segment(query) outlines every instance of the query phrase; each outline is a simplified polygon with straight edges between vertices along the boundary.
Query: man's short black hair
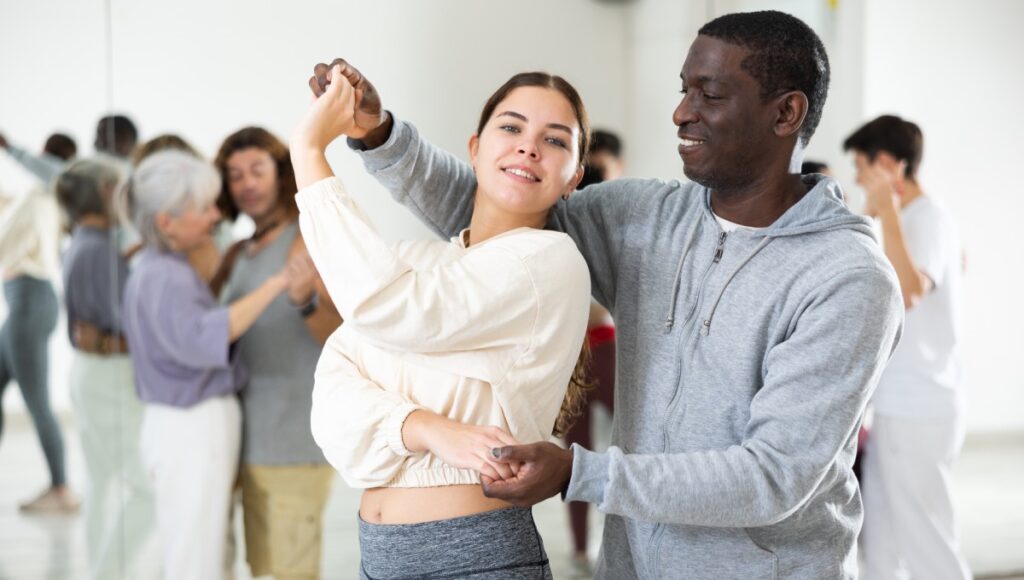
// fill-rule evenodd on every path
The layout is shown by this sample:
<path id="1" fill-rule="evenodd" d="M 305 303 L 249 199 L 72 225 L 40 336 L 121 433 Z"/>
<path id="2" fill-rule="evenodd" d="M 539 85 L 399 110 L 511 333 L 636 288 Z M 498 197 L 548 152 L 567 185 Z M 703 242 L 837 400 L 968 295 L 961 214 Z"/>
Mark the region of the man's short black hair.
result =
<path id="1" fill-rule="evenodd" d="M 795 17 L 779 11 L 761 11 L 723 15 L 707 23 L 699 30 L 699 34 L 745 48 L 751 53 L 742 62 L 741 67 L 761 84 L 761 100 L 766 100 L 788 91 L 797 90 L 803 92 L 808 100 L 808 110 L 799 134 L 804 144 L 808 142 L 819 124 L 827 95 L 830 76 L 829 61 L 823 44 L 818 36 L 807 24 Z"/>
<path id="2" fill-rule="evenodd" d="M 136 126 L 130 118 L 124 115 L 108 115 L 101 118 L 97 125 L 95 145 L 96 149 L 102 152 L 122 157 L 128 157 L 138 142 L 138 131 Z"/>
<path id="3" fill-rule="evenodd" d="M 77 146 L 74 140 L 68 135 L 61 133 L 54 133 L 47 139 L 43 148 L 44 152 L 59 158 L 65 161 L 69 161 L 77 155 Z"/>
<path id="4" fill-rule="evenodd" d="M 828 169 L 828 165 L 824 162 L 809 160 L 805 160 L 801 166 L 801 174 L 809 174 L 822 173 L 822 171 Z"/>
<path id="5" fill-rule="evenodd" d="M 605 151 L 617 158 L 621 157 L 622 151 L 622 146 L 620 138 L 616 134 L 605 130 L 597 129 L 592 131 L 591 136 L 591 141 L 589 149 L 589 153 L 593 154 L 598 152 Z"/>
<path id="6" fill-rule="evenodd" d="M 910 179 L 914 179 L 923 155 L 923 135 L 918 125 L 894 115 L 883 115 L 869 122 L 858 129 L 843 142 L 844 151 L 856 151 L 865 154 L 869 161 L 874 161 L 879 153 L 886 152 L 898 160 L 906 163 L 905 176 Z"/>

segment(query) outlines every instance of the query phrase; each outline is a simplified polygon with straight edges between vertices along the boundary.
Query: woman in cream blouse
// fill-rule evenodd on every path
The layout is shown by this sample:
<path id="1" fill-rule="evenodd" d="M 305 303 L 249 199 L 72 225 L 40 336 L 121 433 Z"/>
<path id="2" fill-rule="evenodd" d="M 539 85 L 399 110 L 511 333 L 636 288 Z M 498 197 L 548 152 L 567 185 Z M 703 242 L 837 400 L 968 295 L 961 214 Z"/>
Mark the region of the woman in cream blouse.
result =
<path id="1" fill-rule="evenodd" d="M 529 510 L 484 497 L 479 477 L 509 478 L 516 468 L 490 461 L 490 448 L 547 439 L 557 425 L 565 428 L 568 408 L 581 397 L 578 367 L 589 308 L 589 276 L 582 256 L 565 234 L 542 230 L 553 204 L 572 193 L 580 178 L 588 137 L 587 117 L 577 92 L 563 79 L 539 72 L 514 75 L 488 100 L 468 147 L 478 181 L 471 227 L 452 241 L 384 243 L 327 164 L 324 148 L 340 135 L 361 136 L 353 111 L 363 91 L 355 91 L 339 65 L 330 71 L 330 85 L 312 107 L 293 137 L 291 152 L 299 189 L 300 226 L 310 254 L 345 322 L 327 342 L 316 372 L 312 417 L 313 436 L 349 485 L 366 489 L 359 511 L 363 578 L 438 574 L 480 578 L 525 574 L 529 577 L 551 577 L 547 560 Z"/>

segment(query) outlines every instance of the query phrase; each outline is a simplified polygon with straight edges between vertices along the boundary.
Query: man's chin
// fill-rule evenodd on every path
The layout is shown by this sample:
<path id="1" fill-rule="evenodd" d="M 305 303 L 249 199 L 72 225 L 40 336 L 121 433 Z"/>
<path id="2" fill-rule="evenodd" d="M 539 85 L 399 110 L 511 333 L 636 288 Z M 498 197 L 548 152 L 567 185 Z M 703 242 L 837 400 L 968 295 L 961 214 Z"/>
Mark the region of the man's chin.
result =
<path id="1" fill-rule="evenodd" d="M 711 188 L 713 183 L 713 178 L 705 173 L 697 171 L 684 163 L 683 172 L 686 178 L 691 181 L 705 187 Z"/>

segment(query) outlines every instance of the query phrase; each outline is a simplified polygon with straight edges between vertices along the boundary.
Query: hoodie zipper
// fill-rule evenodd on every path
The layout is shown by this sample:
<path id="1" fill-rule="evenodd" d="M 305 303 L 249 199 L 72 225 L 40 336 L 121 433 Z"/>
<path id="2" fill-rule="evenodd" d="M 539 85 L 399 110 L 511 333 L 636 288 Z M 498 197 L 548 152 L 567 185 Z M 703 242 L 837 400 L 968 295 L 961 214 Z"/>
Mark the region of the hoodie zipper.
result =
<path id="1" fill-rule="evenodd" d="M 693 320 L 707 284 L 710 273 L 714 266 L 720 262 L 724 253 L 724 246 L 728 233 L 723 231 L 719 234 L 717 246 L 714 253 L 712 262 L 707 267 L 703 275 L 700 288 L 695 298 L 680 330 L 680 343 L 689 336 L 685 333 Z M 680 383 L 682 372 L 682 361 L 680 360 L 677 367 L 677 387 L 669 403 L 662 429 L 664 452 L 668 452 L 669 435 L 668 430 L 668 420 L 672 415 L 677 404 L 680 399 L 683 388 Z M 650 547 L 654 557 L 649 564 L 654 565 L 660 558 L 660 541 L 664 530 L 665 524 L 657 524 L 651 539 Z M 676 350 L 681 354 L 682 348 Z M 673 295 L 673 300 L 677 299 Z"/>

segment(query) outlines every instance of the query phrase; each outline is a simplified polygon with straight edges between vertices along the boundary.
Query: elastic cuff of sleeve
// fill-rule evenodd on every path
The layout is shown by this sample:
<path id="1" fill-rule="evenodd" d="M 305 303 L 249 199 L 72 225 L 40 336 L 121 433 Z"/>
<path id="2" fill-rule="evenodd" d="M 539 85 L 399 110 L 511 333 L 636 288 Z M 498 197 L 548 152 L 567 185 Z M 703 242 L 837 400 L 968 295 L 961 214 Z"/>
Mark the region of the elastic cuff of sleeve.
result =
<path id="1" fill-rule="evenodd" d="M 399 119 L 392 115 L 393 123 L 391 134 L 385 143 L 374 149 L 362 149 L 353 146 L 352 142 L 348 143 L 357 153 L 362 160 L 367 171 L 372 174 L 386 169 L 396 164 L 399 159 L 395 157 L 395 151 L 402 153 L 407 151 L 409 142 L 412 141 L 415 130 L 411 125 Z"/>
<path id="2" fill-rule="evenodd" d="M 422 408 L 412 404 L 403 404 L 392 411 L 389 415 L 383 427 L 386 440 L 390 449 L 397 455 L 404 457 L 414 455 L 405 445 L 402 436 L 402 429 L 405 421 L 412 412 Z"/>
<path id="3" fill-rule="evenodd" d="M 577 444 L 572 444 L 573 458 L 572 472 L 569 485 L 564 496 L 564 501 L 578 501 L 591 503 L 598 505 L 602 503 L 605 489 L 607 483 L 610 460 L 608 454 L 591 452 Z"/>

